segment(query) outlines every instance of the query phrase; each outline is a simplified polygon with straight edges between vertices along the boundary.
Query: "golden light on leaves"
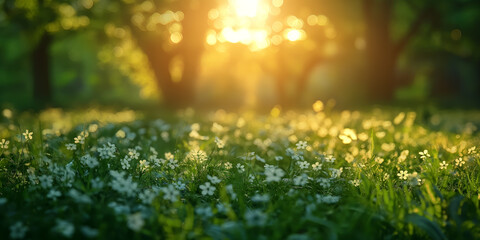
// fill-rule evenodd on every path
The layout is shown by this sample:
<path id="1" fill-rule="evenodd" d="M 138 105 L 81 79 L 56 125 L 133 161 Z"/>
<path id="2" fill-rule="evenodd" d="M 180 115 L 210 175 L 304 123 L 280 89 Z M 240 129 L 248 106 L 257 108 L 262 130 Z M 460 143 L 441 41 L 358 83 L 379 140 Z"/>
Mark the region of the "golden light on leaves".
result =
<path id="1" fill-rule="evenodd" d="M 349 128 L 345 128 L 341 134 L 339 136 L 340 140 L 342 140 L 343 144 L 349 144 L 353 141 L 357 140 L 357 136 L 355 130 Z"/>
<path id="2" fill-rule="evenodd" d="M 298 41 L 303 39 L 307 36 L 306 35 L 305 31 L 297 29 L 289 28 L 291 29 L 286 29 L 284 32 L 284 37 L 290 41 L 295 42 L 293 41 Z"/>
<path id="3" fill-rule="evenodd" d="M 270 111 L 270 115 L 273 117 L 279 117 L 281 112 L 281 110 L 280 106 L 276 106 Z"/>
<path id="4" fill-rule="evenodd" d="M 168 29 L 168 31 L 172 34 L 178 32 L 182 32 L 183 27 L 182 26 L 180 23 L 173 23 L 173 25 L 172 23 Z"/>
<path id="5" fill-rule="evenodd" d="M 183 76 L 184 64 L 183 59 L 179 56 L 175 56 L 170 63 L 169 69 L 171 77 L 173 82 L 179 82 L 181 81 Z"/>
<path id="6" fill-rule="evenodd" d="M 217 39 L 216 32 L 213 30 L 209 30 L 207 34 L 206 41 L 208 45 L 215 45 L 217 43 Z"/>
<path id="7" fill-rule="evenodd" d="M 277 21 L 273 23 L 272 26 L 272 30 L 276 32 L 278 32 L 282 31 L 283 27 L 283 24 L 279 21 Z"/>
<path id="8" fill-rule="evenodd" d="M 271 42 L 275 45 L 279 45 L 283 42 L 283 38 L 279 35 L 274 35 L 271 40 Z"/>
<path id="9" fill-rule="evenodd" d="M 287 39 L 290 41 L 296 41 L 300 39 L 301 38 L 301 34 L 299 30 L 295 29 L 287 29 L 285 34 Z"/>
<path id="10" fill-rule="evenodd" d="M 336 43 L 332 41 L 330 41 L 326 43 L 324 47 L 324 53 L 328 56 L 332 56 L 337 54 L 338 52 L 338 47 Z"/>
<path id="11" fill-rule="evenodd" d="M 277 8 L 280 8 L 283 4 L 283 0 L 272 0 L 272 5 Z"/>
<path id="12" fill-rule="evenodd" d="M 93 0 L 85 0 L 81 1 L 82 6 L 86 9 L 88 9 L 92 8 L 94 3 Z"/>
<path id="13" fill-rule="evenodd" d="M 154 4 L 150 1 L 145 1 L 140 4 L 140 8 L 142 11 L 146 11 L 146 12 L 154 10 Z"/>
<path id="14" fill-rule="evenodd" d="M 208 14 L 208 18 L 211 20 L 214 20 L 218 18 L 220 14 L 218 10 L 219 9 L 214 9 L 210 10 Z"/>
<path id="15" fill-rule="evenodd" d="M 316 101 L 315 102 L 312 107 L 313 107 L 313 110 L 318 113 L 319 112 L 320 112 L 324 109 L 324 105 L 322 101 L 318 100 Z"/>
<path id="16" fill-rule="evenodd" d="M 307 22 L 310 26 L 312 26 L 317 25 L 318 23 L 318 17 L 315 15 L 310 15 L 309 17 L 308 15 Z"/>
<path id="17" fill-rule="evenodd" d="M 361 50 L 365 49 L 366 47 L 366 43 L 365 39 L 361 37 L 357 37 L 354 42 L 354 45 L 356 49 Z"/>
<path id="18" fill-rule="evenodd" d="M 451 37 L 453 40 L 457 40 L 456 41 L 461 39 L 462 35 L 462 34 L 461 30 L 457 29 L 455 29 L 451 31 Z"/>
<path id="19" fill-rule="evenodd" d="M 116 38 L 120 41 L 114 47 L 108 46 L 104 46 L 98 54 L 99 59 L 102 64 L 108 64 L 106 63 L 117 65 L 121 73 L 130 78 L 133 83 L 141 87 L 140 96 L 143 98 L 154 98 L 158 97 L 158 93 L 153 73 L 149 66 L 147 57 L 145 55 L 138 47 L 132 37 L 130 31 L 112 24 L 106 24 L 105 29 L 105 33 L 110 37 Z M 133 68 L 130 66 L 136 66 Z"/>
<path id="20" fill-rule="evenodd" d="M 170 37 L 171 42 L 175 44 L 179 43 L 183 38 L 183 35 L 179 32 L 175 32 L 171 34 Z"/>
<path id="21" fill-rule="evenodd" d="M 59 13 L 64 17 L 73 17 L 76 13 L 75 9 L 70 5 L 68 4 L 61 4 L 58 8 Z"/>
<path id="22" fill-rule="evenodd" d="M 328 21 L 328 18 L 327 17 L 323 15 L 319 15 L 318 18 L 318 24 L 319 26 L 323 26 L 327 25 Z"/>
<path id="23" fill-rule="evenodd" d="M 303 27 L 303 21 L 300 19 L 294 16 L 288 16 L 287 19 L 287 25 L 293 28 L 297 28 L 299 29 Z"/>
<path id="24" fill-rule="evenodd" d="M 325 29 L 325 36 L 330 39 L 334 39 L 337 35 L 336 30 L 332 27 L 328 27 L 330 28 Z"/>

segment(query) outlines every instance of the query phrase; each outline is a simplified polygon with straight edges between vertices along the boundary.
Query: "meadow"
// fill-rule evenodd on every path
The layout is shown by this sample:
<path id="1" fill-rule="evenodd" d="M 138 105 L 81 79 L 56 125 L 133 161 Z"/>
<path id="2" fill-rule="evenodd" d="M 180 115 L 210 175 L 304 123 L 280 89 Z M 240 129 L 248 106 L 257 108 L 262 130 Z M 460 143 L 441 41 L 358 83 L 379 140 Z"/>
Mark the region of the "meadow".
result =
<path id="1" fill-rule="evenodd" d="M 4 108 L 0 120 L 0 238 L 7 239 L 311 239 L 480 239 L 480 183 L 479 132 L 476 126 L 480 121 L 480 113 L 476 111 L 418 111 L 388 108 L 353 111 L 333 109 L 328 103 L 317 101 L 309 111 L 284 111 L 276 107 L 267 113 L 242 112 L 232 113 L 220 110 L 202 114 L 189 109 L 158 116 L 145 111 L 75 110 L 48 109 L 38 113 L 18 112 Z"/>

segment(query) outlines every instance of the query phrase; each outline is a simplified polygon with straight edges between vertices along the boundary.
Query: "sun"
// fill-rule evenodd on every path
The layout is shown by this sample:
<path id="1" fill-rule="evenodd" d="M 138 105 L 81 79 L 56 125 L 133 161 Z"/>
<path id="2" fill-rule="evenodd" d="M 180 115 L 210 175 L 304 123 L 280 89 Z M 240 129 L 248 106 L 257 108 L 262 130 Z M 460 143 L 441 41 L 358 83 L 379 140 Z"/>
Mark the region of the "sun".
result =
<path id="1" fill-rule="evenodd" d="M 218 43 L 237 43 L 247 45 L 251 51 L 259 51 L 268 48 L 272 44 L 277 45 L 281 43 L 283 39 L 291 41 L 297 41 L 304 38 L 304 31 L 297 27 L 293 27 L 287 31 L 280 29 L 273 31 L 270 23 L 270 17 L 278 15 L 283 4 L 283 0 L 228 0 L 217 8 L 211 10 L 208 15 L 213 24 L 213 28 L 208 33 L 206 39 L 207 44 L 212 46 Z M 297 26 L 299 20 L 292 18 Z"/>
<path id="2" fill-rule="evenodd" d="M 236 14 L 240 17 L 248 17 L 252 18 L 256 16 L 257 14 L 258 9 L 259 5 L 259 0 L 230 0 L 230 4 L 235 8 Z"/>

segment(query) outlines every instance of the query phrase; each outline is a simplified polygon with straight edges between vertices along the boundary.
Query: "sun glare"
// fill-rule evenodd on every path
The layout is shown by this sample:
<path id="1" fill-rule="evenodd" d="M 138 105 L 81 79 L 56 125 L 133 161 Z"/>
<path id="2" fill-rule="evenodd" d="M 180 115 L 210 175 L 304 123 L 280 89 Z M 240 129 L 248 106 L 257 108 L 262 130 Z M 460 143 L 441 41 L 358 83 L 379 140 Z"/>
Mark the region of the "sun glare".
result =
<path id="1" fill-rule="evenodd" d="M 234 7 L 237 15 L 241 17 L 251 17 L 251 18 L 256 16 L 259 4 L 259 0 L 230 0 L 230 4 Z"/>
<path id="2" fill-rule="evenodd" d="M 291 41 L 295 41 L 299 39 L 301 35 L 299 31 L 295 29 L 287 31 L 286 35 L 287 39 Z"/>
<path id="3" fill-rule="evenodd" d="M 283 5 L 283 0 L 229 0 L 223 5 L 211 10 L 208 15 L 213 24 L 213 28 L 210 29 L 206 37 L 206 43 L 211 46 L 221 43 L 237 43 L 247 45 L 251 51 L 259 51 L 267 48 L 273 45 L 277 46 L 286 41 L 294 42 L 306 39 L 307 35 L 303 28 L 307 23 L 310 25 L 320 25 L 325 24 L 326 19 L 321 15 L 311 15 L 307 21 L 292 15 L 288 16 L 283 20 L 279 19 L 275 19 L 276 14 Z M 331 39 L 335 37 L 335 32 L 330 31 Z M 274 19 L 273 23 L 268 23 Z"/>

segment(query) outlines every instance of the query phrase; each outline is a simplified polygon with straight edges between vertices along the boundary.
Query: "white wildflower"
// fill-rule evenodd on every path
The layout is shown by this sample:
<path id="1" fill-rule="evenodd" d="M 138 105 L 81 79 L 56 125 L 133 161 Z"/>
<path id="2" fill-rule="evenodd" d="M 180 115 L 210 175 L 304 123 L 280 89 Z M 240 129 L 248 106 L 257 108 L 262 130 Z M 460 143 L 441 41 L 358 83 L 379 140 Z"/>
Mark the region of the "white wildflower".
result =
<path id="1" fill-rule="evenodd" d="M 205 218 L 209 218 L 213 216 L 213 212 L 210 206 L 205 206 L 207 207 L 198 207 L 195 209 L 195 213 L 201 217 Z"/>
<path id="2" fill-rule="evenodd" d="M 309 167 L 309 163 L 306 161 L 299 161 L 301 162 L 297 162 L 297 165 L 302 169 L 307 169 Z"/>
<path id="3" fill-rule="evenodd" d="M 397 175 L 399 178 L 400 179 L 406 180 L 408 176 L 408 171 L 404 170 L 406 171 L 400 171 Z"/>
<path id="4" fill-rule="evenodd" d="M 141 203 L 147 204 L 151 204 L 154 199 L 155 199 L 156 195 L 153 191 L 149 189 L 145 189 L 144 191 L 139 194 L 139 199 L 143 202 Z"/>
<path id="5" fill-rule="evenodd" d="M 379 164 L 382 164 L 384 162 L 384 158 L 379 157 L 375 157 L 375 162 Z"/>
<path id="6" fill-rule="evenodd" d="M 214 176 L 207 175 L 207 179 L 213 184 L 217 184 L 221 182 L 221 181 L 218 177 Z"/>
<path id="7" fill-rule="evenodd" d="M 132 230 L 137 232 L 138 231 L 142 229 L 145 223 L 141 213 L 140 212 L 136 212 L 138 213 L 130 214 L 127 218 L 127 226 Z"/>
<path id="8" fill-rule="evenodd" d="M 279 168 L 273 167 L 268 167 L 270 168 L 265 168 L 265 174 L 267 183 L 268 182 L 279 182 L 281 179 L 285 174 L 283 170 Z"/>
<path id="9" fill-rule="evenodd" d="M 204 151 L 196 149 L 191 151 L 187 154 L 187 160 L 192 161 L 199 163 L 201 163 L 207 160 L 207 155 Z"/>
<path id="10" fill-rule="evenodd" d="M 100 190 L 101 189 L 104 187 L 104 183 L 99 177 L 95 177 L 97 178 L 91 179 L 91 187 L 94 189 Z"/>
<path id="11" fill-rule="evenodd" d="M 179 166 L 178 161 L 179 160 L 176 160 L 172 158 L 172 160 L 171 158 L 168 162 L 168 167 L 173 170 L 174 169 L 178 167 Z"/>
<path id="12" fill-rule="evenodd" d="M 458 167 L 462 167 L 465 163 L 464 159 L 461 157 L 456 159 L 455 160 L 455 166 Z"/>
<path id="13" fill-rule="evenodd" d="M 43 176 L 39 176 L 38 178 L 40 182 L 42 188 L 46 189 L 52 187 L 53 183 L 53 177 L 49 175 L 41 175 Z"/>
<path id="14" fill-rule="evenodd" d="M 440 163 L 440 169 L 442 170 L 447 169 L 447 168 L 449 164 L 444 161 Z"/>
<path id="15" fill-rule="evenodd" d="M 91 198 L 87 195 L 83 194 L 80 192 L 74 189 L 71 189 L 68 193 L 68 194 L 76 203 L 83 204 L 91 204 L 92 202 Z"/>
<path id="16" fill-rule="evenodd" d="M 335 157 L 331 155 L 327 155 L 327 157 L 326 155 L 324 161 L 328 163 L 334 163 L 336 159 Z"/>
<path id="17" fill-rule="evenodd" d="M 81 226 L 81 231 L 85 237 L 89 238 L 93 238 L 97 237 L 99 232 L 98 229 L 95 229 L 87 226 L 83 226 L 82 228 Z"/>
<path id="18" fill-rule="evenodd" d="M 136 149 L 132 149 L 130 148 L 129 147 L 127 156 L 131 159 L 134 160 L 132 159 L 138 160 L 140 154 L 138 153 Z"/>
<path id="19" fill-rule="evenodd" d="M 139 163 L 141 171 L 143 172 L 149 169 L 150 166 L 148 161 L 144 160 L 140 160 Z"/>
<path id="20" fill-rule="evenodd" d="M 23 223 L 19 221 L 14 224 L 10 226 L 10 238 L 15 239 L 20 239 L 24 238 L 28 230 L 28 227 L 23 224 Z"/>
<path id="21" fill-rule="evenodd" d="M 164 187 L 161 189 L 164 194 L 163 198 L 172 202 L 174 202 L 178 201 L 179 195 L 180 197 L 180 192 L 176 189 L 174 185 L 169 185 L 166 187 Z"/>
<path id="22" fill-rule="evenodd" d="M 92 169 L 99 165 L 99 164 L 98 160 L 94 157 L 93 157 L 88 154 L 87 154 L 81 157 L 81 163 L 87 166 Z"/>
<path id="23" fill-rule="evenodd" d="M 236 165 L 236 167 L 239 173 L 242 173 L 246 170 L 245 169 L 244 165 L 243 165 L 239 163 Z"/>
<path id="24" fill-rule="evenodd" d="M 202 195 L 213 195 L 215 191 L 216 187 L 211 185 L 211 183 L 210 182 L 206 182 L 205 184 L 199 186 L 199 187 L 202 191 L 201 190 Z"/>
<path id="25" fill-rule="evenodd" d="M 304 186 L 307 183 L 308 177 L 306 174 L 301 174 L 303 175 L 300 175 L 294 178 L 293 181 L 294 185 L 300 186 Z"/>
<path id="26" fill-rule="evenodd" d="M 186 186 L 184 182 L 183 184 L 183 182 L 179 180 L 179 181 L 173 183 L 173 186 L 177 189 L 181 191 L 181 190 L 185 190 Z"/>
<path id="27" fill-rule="evenodd" d="M 259 209 L 256 209 L 252 210 L 247 210 L 245 213 L 245 220 L 247 221 L 247 225 L 251 227 L 259 226 L 263 226 L 266 224 L 267 220 L 267 215 L 264 213 Z"/>
<path id="28" fill-rule="evenodd" d="M 329 168 L 331 177 L 334 178 L 339 178 L 343 171 L 343 168 L 337 169 L 333 168 Z"/>
<path id="29" fill-rule="evenodd" d="M 331 186 L 330 181 L 330 179 L 324 178 L 319 178 L 316 180 L 319 184 L 319 185 L 323 187 L 323 188 L 327 188 Z"/>
<path id="30" fill-rule="evenodd" d="M 215 137 L 215 142 L 218 148 L 220 149 L 224 148 L 225 144 L 224 141 L 217 137 Z"/>
<path id="31" fill-rule="evenodd" d="M 429 150 L 424 150 L 423 152 L 419 152 L 420 156 L 421 159 L 424 160 L 427 158 L 431 157 L 431 156 L 428 151 Z"/>
<path id="32" fill-rule="evenodd" d="M 318 171 L 321 170 L 322 166 L 323 165 L 318 162 L 317 162 L 313 164 L 312 163 L 312 167 L 314 171 Z"/>
<path id="33" fill-rule="evenodd" d="M 83 145 L 85 142 L 85 137 L 84 137 L 80 135 L 74 138 L 74 143 Z"/>
<path id="34" fill-rule="evenodd" d="M 65 237 L 69 238 L 73 236 L 75 229 L 74 225 L 71 223 L 67 221 L 61 219 L 57 219 L 56 221 L 56 225 L 53 230 L 58 233 L 59 233 Z"/>
<path id="35" fill-rule="evenodd" d="M 307 142 L 305 141 L 299 141 L 296 145 L 297 149 L 301 150 L 306 148 L 307 146 Z"/>
<path id="36" fill-rule="evenodd" d="M 26 133 L 21 134 L 25 137 L 24 138 L 26 141 L 34 139 L 33 138 L 33 132 L 29 132 L 28 128 L 25 132 Z"/>
<path id="37" fill-rule="evenodd" d="M 356 180 L 350 180 L 349 182 L 356 187 L 358 187 L 359 186 L 361 181 L 358 179 L 354 179 Z"/>
<path id="38" fill-rule="evenodd" d="M 9 141 L 4 139 L 3 138 L 0 142 L 0 148 L 3 149 L 8 149 Z"/>
<path id="39" fill-rule="evenodd" d="M 57 200 L 57 198 L 61 196 L 61 192 L 57 190 L 53 189 L 51 189 L 47 195 L 47 198 L 49 198 L 55 201 Z"/>
<path id="40" fill-rule="evenodd" d="M 74 151 L 78 148 L 77 147 L 76 144 L 72 143 L 69 143 L 65 144 L 65 145 L 67 149 L 67 150 Z"/>
<path id="41" fill-rule="evenodd" d="M 324 203 L 331 204 L 336 203 L 338 202 L 340 198 L 339 196 L 325 195 L 323 196 L 318 194 L 316 195 L 317 201 L 317 203 Z"/>
<path id="42" fill-rule="evenodd" d="M 105 159 L 107 159 L 115 157 L 116 148 L 114 144 L 107 142 L 107 144 L 104 144 L 103 147 L 99 148 L 97 150 L 100 156 L 100 158 Z"/>
<path id="43" fill-rule="evenodd" d="M 122 169 L 128 169 L 130 168 L 130 164 L 131 158 L 127 155 L 122 159 L 120 160 L 120 164 L 121 162 Z"/>
<path id="44" fill-rule="evenodd" d="M 130 175 L 128 178 L 124 178 L 124 177 L 126 173 L 124 172 L 119 172 L 112 170 L 111 169 L 110 174 L 113 178 L 111 183 L 110 184 L 111 188 L 113 189 L 121 194 L 125 194 L 128 196 L 133 196 L 135 191 L 136 191 L 138 184 L 132 181 L 132 177 Z"/>
<path id="45" fill-rule="evenodd" d="M 256 194 L 250 199 L 254 202 L 267 202 L 271 199 L 270 198 L 268 194 L 262 194 L 264 195 L 258 194 Z"/>
<path id="46" fill-rule="evenodd" d="M 233 188 L 233 186 L 234 185 L 230 184 L 226 186 L 226 190 L 229 195 L 230 193 L 230 195 L 232 199 L 236 199 L 237 198 L 237 194 L 235 192 Z"/>

